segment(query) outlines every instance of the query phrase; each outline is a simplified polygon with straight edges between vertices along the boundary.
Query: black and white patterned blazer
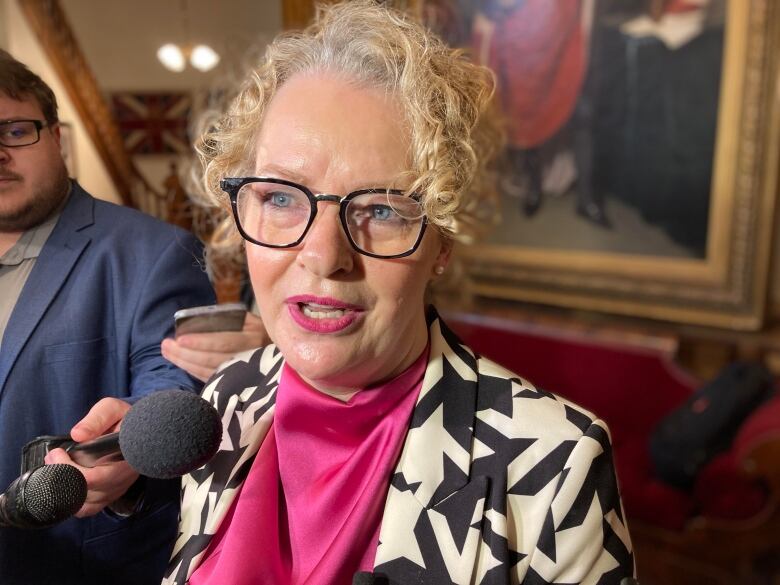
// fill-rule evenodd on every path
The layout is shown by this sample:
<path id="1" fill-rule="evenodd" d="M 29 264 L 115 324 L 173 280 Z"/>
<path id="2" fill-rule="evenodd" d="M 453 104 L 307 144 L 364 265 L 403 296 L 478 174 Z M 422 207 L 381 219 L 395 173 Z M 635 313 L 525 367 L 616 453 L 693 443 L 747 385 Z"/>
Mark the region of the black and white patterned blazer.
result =
<path id="1" fill-rule="evenodd" d="M 465 347 L 434 313 L 430 325 L 431 354 L 406 438 L 386 499 L 374 572 L 384 574 L 392 585 L 433 584 L 616 584 L 634 573 L 633 555 L 614 475 L 608 432 L 603 422 L 573 404 L 539 389 Z M 240 355 L 217 372 L 203 394 L 221 413 L 225 432 L 218 453 L 206 466 L 183 478 L 180 532 L 164 584 L 184 584 L 203 557 L 210 540 L 227 513 L 272 422 L 276 390 L 284 360 L 274 345 Z"/>

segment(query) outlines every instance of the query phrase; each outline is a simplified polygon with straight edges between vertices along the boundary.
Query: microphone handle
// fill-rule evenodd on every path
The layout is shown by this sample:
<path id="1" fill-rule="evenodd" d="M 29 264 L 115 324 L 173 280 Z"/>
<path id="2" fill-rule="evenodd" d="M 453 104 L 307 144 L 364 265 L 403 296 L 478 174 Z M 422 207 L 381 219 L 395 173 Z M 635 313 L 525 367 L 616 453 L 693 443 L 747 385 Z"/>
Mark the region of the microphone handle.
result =
<path id="1" fill-rule="evenodd" d="M 0 496 L 0 527 L 18 527 L 17 522 L 8 514 L 9 505 L 6 494 L 2 493 Z"/>
<path id="2" fill-rule="evenodd" d="M 35 528 L 37 527 L 29 511 L 25 496 L 25 491 L 28 480 L 37 470 L 31 470 L 16 478 L 0 496 L 0 527 L 27 528 Z"/>
<path id="3" fill-rule="evenodd" d="M 91 468 L 100 465 L 123 460 L 124 459 L 119 444 L 119 433 L 117 432 L 101 436 L 93 440 L 82 443 L 77 443 L 73 441 L 69 441 L 61 445 L 70 456 L 73 461 L 82 466 Z"/>
<path id="4" fill-rule="evenodd" d="M 25 500 L 25 490 L 28 478 L 36 471 L 32 470 L 25 473 L 13 481 L 4 492 L 0 494 L 0 527 L 27 528 L 33 528 L 37 526 L 30 523 L 31 519 Z"/>

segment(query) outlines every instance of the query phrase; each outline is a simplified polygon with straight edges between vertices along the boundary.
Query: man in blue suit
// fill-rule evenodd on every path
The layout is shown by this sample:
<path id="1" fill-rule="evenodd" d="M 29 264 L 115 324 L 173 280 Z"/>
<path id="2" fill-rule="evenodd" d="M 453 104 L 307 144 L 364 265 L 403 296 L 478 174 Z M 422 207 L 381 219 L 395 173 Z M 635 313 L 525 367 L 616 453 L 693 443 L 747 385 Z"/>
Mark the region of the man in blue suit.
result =
<path id="1" fill-rule="evenodd" d="M 131 400 L 153 391 L 172 387 L 197 390 L 200 384 L 160 355 L 160 342 L 172 333 L 173 313 L 179 308 L 214 303 L 214 294 L 202 265 L 202 248 L 191 234 L 130 209 L 96 200 L 68 177 L 61 154 L 56 100 L 50 88 L 22 64 L 0 50 L 0 447 L 0 491 L 20 474 L 21 446 L 39 434 L 67 434 L 98 400 L 107 396 Z M 0 584 L 160 583 L 177 527 L 178 483 L 146 481 L 121 462 L 85 471 L 91 494 L 79 517 L 39 532 L 0 527 Z M 143 493 L 133 509 L 118 513 L 107 504 L 131 499 L 128 494 Z M 73 428 L 72 436 L 81 442 L 110 429 Z"/>

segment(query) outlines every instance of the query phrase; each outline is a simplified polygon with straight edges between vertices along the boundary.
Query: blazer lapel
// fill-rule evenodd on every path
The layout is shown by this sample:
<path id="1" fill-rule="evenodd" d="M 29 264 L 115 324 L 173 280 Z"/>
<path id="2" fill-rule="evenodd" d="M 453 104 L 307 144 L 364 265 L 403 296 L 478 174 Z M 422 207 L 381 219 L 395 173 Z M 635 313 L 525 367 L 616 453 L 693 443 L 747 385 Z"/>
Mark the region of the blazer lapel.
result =
<path id="1" fill-rule="evenodd" d="M 66 281 L 84 250 L 92 239 L 78 231 L 94 223 L 94 200 L 84 192 L 77 184 L 73 183 L 72 192 L 57 224 L 46 242 L 24 287 L 7 325 L 0 354 L 0 396 L 3 391 L 9 375 L 23 348 Z"/>
<path id="2" fill-rule="evenodd" d="M 479 529 L 471 530 L 473 524 L 480 521 L 488 488 L 486 478 L 470 478 L 473 435 L 477 404 L 477 362 L 475 357 L 435 315 L 430 326 L 430 356 L 423 383 L 400 459 L 392 479 L 384 512 L 375 564 L 376 571 L 387 575 L 393 583 L 425 582 L 435 564 L 455 582 L 469 582 L 478 555 Z"/>
<path id="3" fill-rule="evenodd" d="M 234 502 L 272 423 L 277 389 L 283 366 L 282 356 L 272 344 L 260 350 L 253 350 L 236 355 L 231 362 L 223 365 L 218 375 L 211 380 L 203 390 L 202 397 L 213 405 L 221 415 L 223 430 L 222 441 L 216 454 L 205 466 L 182 477 L 182 513 L 179 525 L 179 534 L 173 550 L 167 576 L 163 581 L 163 585 L 184 583 L 201 561 L 212 538 L 217 532 Z M 221 391 L 222 379 L 228 380 L 225 391 Z M 235 388 L 236 384 L 251 382 L 250 386 Z"/>

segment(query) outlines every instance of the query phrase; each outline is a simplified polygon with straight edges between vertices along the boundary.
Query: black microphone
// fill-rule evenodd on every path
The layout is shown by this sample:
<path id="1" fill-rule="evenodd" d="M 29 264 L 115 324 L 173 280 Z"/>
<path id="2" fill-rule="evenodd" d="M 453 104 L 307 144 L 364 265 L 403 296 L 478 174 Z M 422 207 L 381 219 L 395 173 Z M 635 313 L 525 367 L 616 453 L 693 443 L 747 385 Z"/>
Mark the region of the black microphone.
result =
<path id="1" fill-rule="evenodd" d="M 41 466 L 24 474 L 12 482 L 6 491 L 0 495 L 0 526 L 30 529 L 52 526 L 68 518 L 77 512 L 86 500 L 87 492 L 87 483 L 81 472 L 75 466 L 63 464 L 55 464 Z"/>
<path id="2" fill-rule="evenodd" d="M 181 476 L 205 464 L 216 452 L 221 441 L 222 426 L 219 414 L 207 401 L 195 394 L 181 390 L 164 390 L 149 394 L 134 404 L 123 418 L 119 433 L 112 433 L 84 443 L 68 442 L 60 446 L 65 449 L 77 464 L 87 467 L 124 459 L 140 474 L 152 478 L 167 479 Z"/>
<path id="3" fill-rule="evenodd" d="M 353 576 L 352 585 L 389 585 L 389 582 L 386 576 L 365 571 L 359 571 Z"/>

